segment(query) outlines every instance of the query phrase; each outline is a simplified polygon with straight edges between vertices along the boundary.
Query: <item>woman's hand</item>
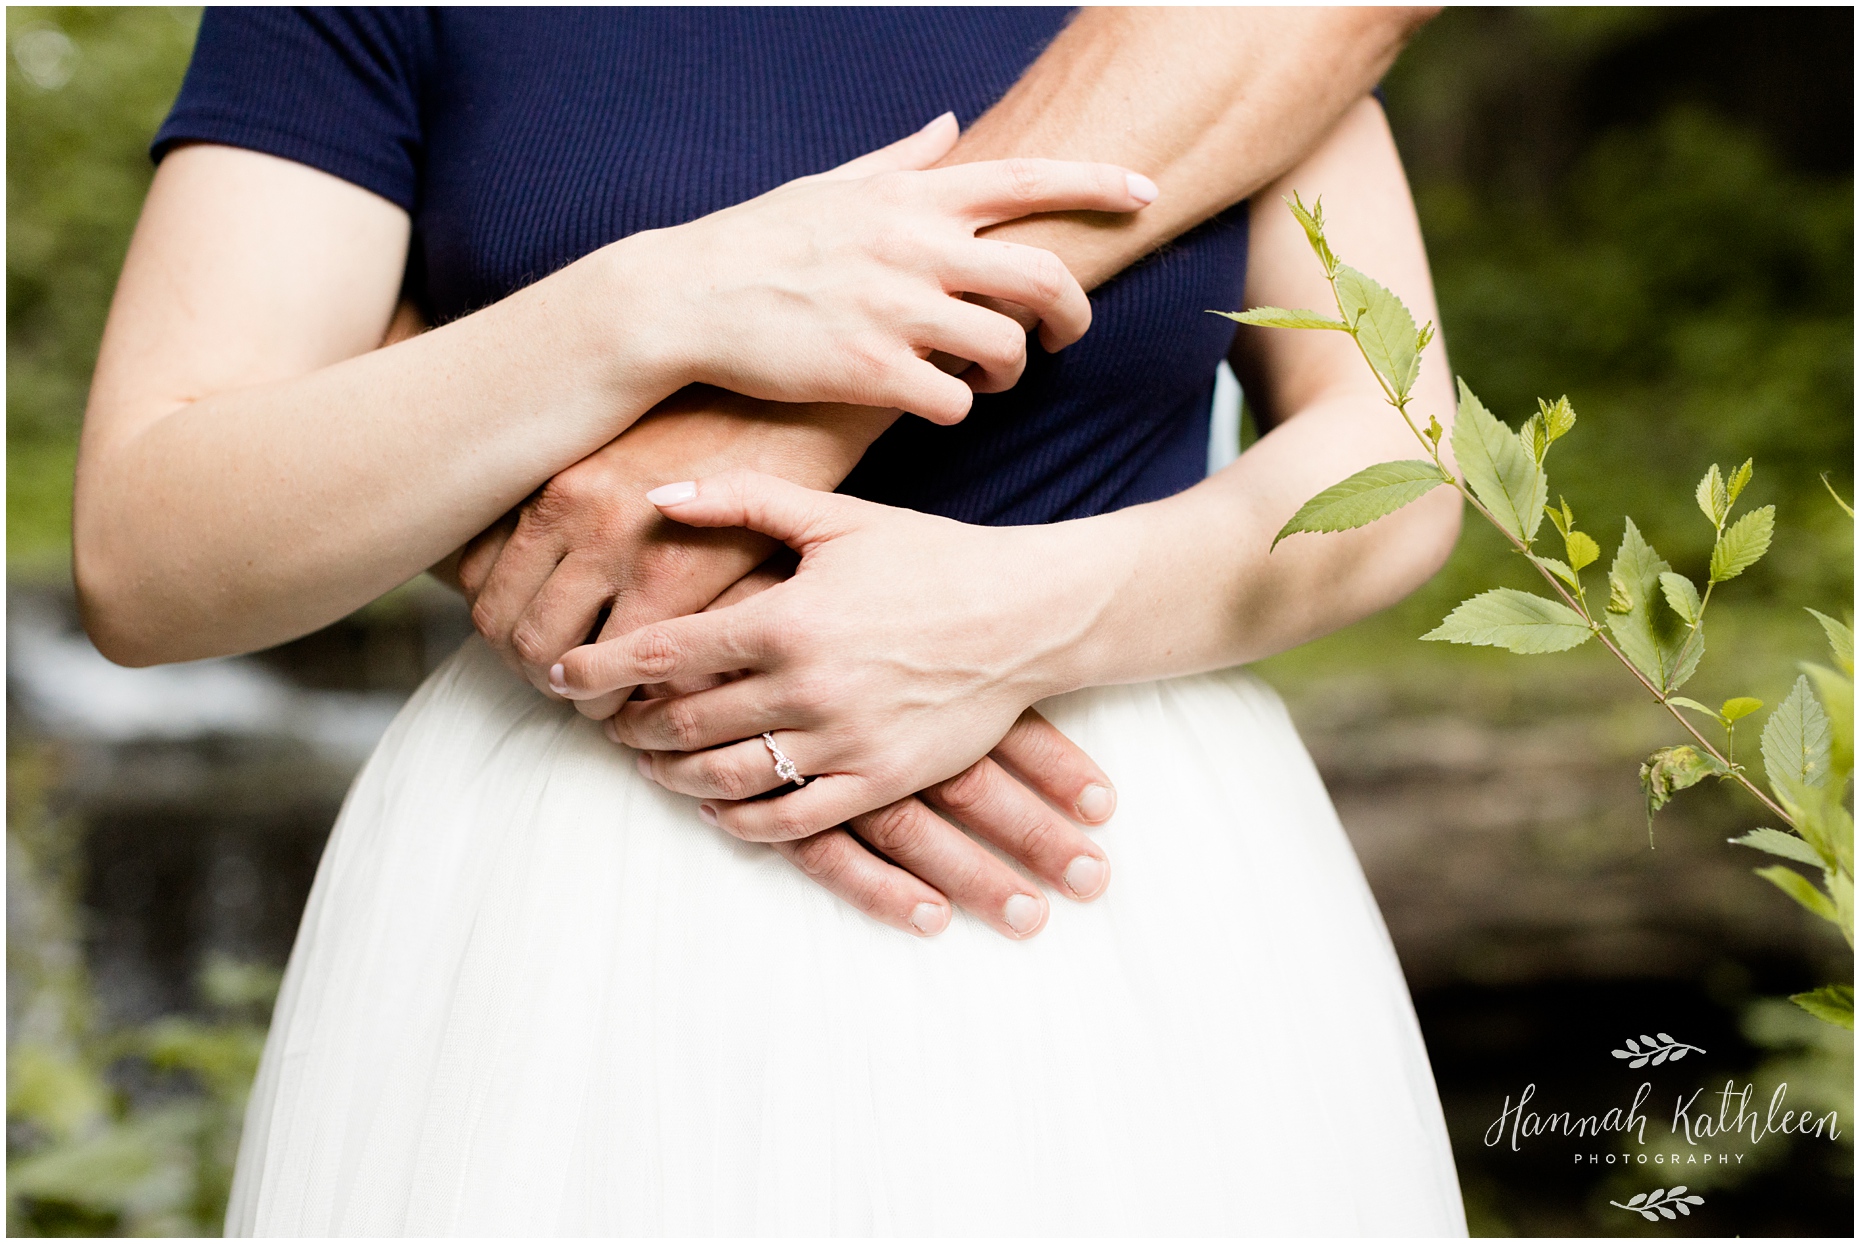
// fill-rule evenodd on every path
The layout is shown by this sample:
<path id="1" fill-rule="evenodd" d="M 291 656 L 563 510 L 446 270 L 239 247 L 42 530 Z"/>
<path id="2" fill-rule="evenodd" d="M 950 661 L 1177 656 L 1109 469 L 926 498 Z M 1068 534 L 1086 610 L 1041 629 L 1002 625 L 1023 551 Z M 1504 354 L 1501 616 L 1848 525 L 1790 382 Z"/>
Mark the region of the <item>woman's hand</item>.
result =
<path id="1" fill-rule="evenodd" d="M 1078 339 L 1090 324 L 1090 305 L 1077 280 L 1053 253 L 1024 245 L 976 238 L 977 229 L 1034 214 L 1073 210 L 1133 212 L 1156 198 L 1151 181 L 1114 165 L 1026 159 L 975 163 L 922 172 L 946 154 L 957 138 L 955 118 L 946 114 L 918 134 L 829 172 L 790 182 L 757 198 L 678 227 L 635 234 L 609 248 L 627 283 L 647 283 L 659 353 L 690 379 L 758 398 L 790 402 L 838 402 L 905 410 L 940 423 L 958 422 L 969 410 L 973 393 L 1009 389 L 1025 367 L 1025 330 L 1018 321 L 960 298 L 973 293 L 1024 308 L 1039 321 L 1042 343 L 1054 351 Z M 977 365 L 966 375 L 954 378 L 927 360 L 936 351 Z"/>
<path id="2" fill-rule="evenodd" d="M 650 775 L 670 788 L 706 799 L 700 813 L 746 840 L 783 841 L 804 838 L 962 774 L 1007 736 L 1030 704 L 1066 687 L 1056 659 L 1068 641 L 1067 623 L 1092 607 L 1065 586 L 1055 567 L 1091 565 L 1070 527 L 984 528 L 808 490 L 762 475 L 740 471 L 654 491 L 651 498 L 666 516 L 696 527 L 748 527 L 782 540 L 802 555 L 793 578 L 730 607 L 651 625 L 615 640 L 571 650 L 550 674 L 557 694 L 583 700 L 627 687 L 743 671 L 733 680 L 695 692 L 627 703 L 612 720 L 616 739 L 650 754 Z M 1015 851 L 1045 878 L 1080 894 L 1066 879 L 1078 841 L 1029 815 L 1030 834 L 1052 840 L 1054 850 Z M 753 799 L 782 785 L 760 735 L 766 731 L 806 775 L 808 784 L 774 799 Z M 1082 822 L 1103 819 L 1102 794 L 1078 789 L 1061 806 Z"/>

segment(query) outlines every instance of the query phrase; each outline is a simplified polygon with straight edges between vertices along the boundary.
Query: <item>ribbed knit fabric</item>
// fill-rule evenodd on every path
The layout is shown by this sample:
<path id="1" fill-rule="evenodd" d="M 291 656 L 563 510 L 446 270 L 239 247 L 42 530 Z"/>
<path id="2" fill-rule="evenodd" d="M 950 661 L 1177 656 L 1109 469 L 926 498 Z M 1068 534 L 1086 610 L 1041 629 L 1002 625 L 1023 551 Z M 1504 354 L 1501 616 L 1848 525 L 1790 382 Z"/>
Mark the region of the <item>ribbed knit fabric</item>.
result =
<path id="1" fill-rule="evenodd" d="M 182 92 L 152 147 L 156 160 L 182 141 L 210 141 L 262 151 L 328 171 L 397 203 L 414 216 L 409 286 L 437 324 L 470 313 L 630 232 L 680 224 L 898 139 L 948 109 L 967 125 L 1003 95 L 1064 23 L 1065 9 L 613 8 L 587 9 L 208 9 Z M 1083 341 L 1053 357 L 1038 348 L 1014 391 L 980 398 L 964 425 L 941 429 L 909 416 L 878 441 L 843 490 L 975 523 L 1030 523 L 1080 517 L 1170 495 L 1203 477 L 1212 379 L 1234 327 L 1204 310 L 1240 306 L 1246 258 L 1245 212 L 1235 208 L 1094 292 L 1094 326 Z"/>

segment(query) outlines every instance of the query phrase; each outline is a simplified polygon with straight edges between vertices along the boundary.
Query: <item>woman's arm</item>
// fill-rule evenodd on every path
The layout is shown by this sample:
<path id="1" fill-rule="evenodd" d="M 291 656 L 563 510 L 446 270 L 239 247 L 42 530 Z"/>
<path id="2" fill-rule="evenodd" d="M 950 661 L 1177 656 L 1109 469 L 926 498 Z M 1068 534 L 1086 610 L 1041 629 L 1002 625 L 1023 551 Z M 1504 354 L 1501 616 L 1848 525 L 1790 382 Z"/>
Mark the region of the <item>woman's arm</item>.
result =
<path id="1" fill-rule="evenodd" d="M 1121 168 L 1053 162 L 994 163 L 921 173 L 956 141 L 948 116 L 887 150 L 677 228 L 645 232 L 610 244 L 489 308 L 379 351 L 404 268 L 409 224 L 401 209 L 326 174 L 257 153 L 206 145 L 173 152 L 159 170 L 130 249 L 104 338 L 80 451 L 74 520 L 75 573 L 88 628 L 106 655 L 137 664 L 264 647 L 332 620 L 438 561 L 556 472 L 609 441 L 664 397 L 691 383 L 719 383 L 768 400 L 896 404 L 945 422 L 963 417 L 972 393 L 1010 386 L 1024 361 L 1025 337 L 1013 320 L 948 295 L 971 290 L 1036 309 L 1053 349 L 1083 333 L 1090 313 L 1083 291 L 1051 254 L 973 236 L 991 223 L 1064 203 L 1117 212 L 1138 209 L 1155 191 Z M 923 359 L 937 349 L 977 362 L 969 377 L 954 379 Z"/>
<path id="2" fill-rule="evenodd" d="M 959 771 L 988 749 L 1029 703 L 1080 686 L 1162 677 L 1252 661 L 1349 623 L 1410 593 L 1443 562 L 1458 536 L 1458 498 L 1444 489 L 1368 527 L 1346 534 L 1294 537 L 1272 552 L 1271 538 L 1305 499 L 1364 466 L 1414 454 L 1411 438 L 1342 334 L 1247 331 L 1241 350 L 1253 395 L 1277 425 L 1231 467 L 1178 497 L 1085 520 L 1039 527 L 983 529 L 796 488 L 761 476 L 736 475 L 660 489 L 652 499 L 672 519 L 701 527 L 746 526 L 786 541 L 803 555 L 794 578 L 730 609 L 656 625 L 568 654 L 554 672 L 561 692 L 581 699 L 621 686 L 719 670 L 757 671 L 713 690 L 625 705 L 615 720 L 620 741 L 654 754 L 654 775 L 673 789 L 708 797 L 709 814 L 745 838 L 798 838 Z M 1322 148 L 1258 200 L 1248 301 L 1323 308 L 1329 288 L 1278 194 L 1322 195 L 1336 250 L 1389 284 L 1423 321 L 1436 315 L 1419 228 L 1382 111 L 1368 100 L 1348 114 Z M 775 785 L 744 739 L 770 729 L 813 782 L 777 799 L 736 803 L 717 798 L 719 775 L 752 792 Z M 1447 365 L 1434 349 L 1416 387 L 1418 407 L 1447 421 L 1452 413 Z"/>

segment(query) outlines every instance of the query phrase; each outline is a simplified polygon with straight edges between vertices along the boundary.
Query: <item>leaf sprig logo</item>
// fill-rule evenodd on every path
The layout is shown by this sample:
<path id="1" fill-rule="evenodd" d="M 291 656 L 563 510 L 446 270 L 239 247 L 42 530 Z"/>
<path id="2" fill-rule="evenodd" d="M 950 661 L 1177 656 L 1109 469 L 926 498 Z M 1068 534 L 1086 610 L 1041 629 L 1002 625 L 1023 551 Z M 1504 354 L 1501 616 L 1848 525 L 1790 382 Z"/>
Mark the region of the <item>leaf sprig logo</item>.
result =
<path id="1" fill-rule="evenodd" d="M 1684 1184 L 1670 1189 L 1660 1189 L 1634 1196 L 1626 1204 L 1610 1201 L 1611 1206 L 1640 1214 L 1645 1220 L 1658 1222 L 1661 1218 L 1674 1221 L 1678 1215 L 1690 1215 L 1690 1206 L 1703 1205 L 1705 1199 L 1695 1194 L 1686 1196 L 1687 1188 Z"/>
<path id="2" fill-rule="evenodd" d="M 1688 1052 L 1705 1053 L 1705 1049 L 1677 1041 L 1668 1034 L 1663 1032 L 1654 1037 L 1643 1034 L 1638 1043 L 1633 1038 L 1625 1039 L 1624 1048 L 1613 1049 L 1612 1054 L 1616 1059 L 1629 1060 L 1629 1068 L 1639 1068 L 1649 1065 L 1658 1066 L 1669 1060 L 1676 1062 L 1683 1058 Z"/>

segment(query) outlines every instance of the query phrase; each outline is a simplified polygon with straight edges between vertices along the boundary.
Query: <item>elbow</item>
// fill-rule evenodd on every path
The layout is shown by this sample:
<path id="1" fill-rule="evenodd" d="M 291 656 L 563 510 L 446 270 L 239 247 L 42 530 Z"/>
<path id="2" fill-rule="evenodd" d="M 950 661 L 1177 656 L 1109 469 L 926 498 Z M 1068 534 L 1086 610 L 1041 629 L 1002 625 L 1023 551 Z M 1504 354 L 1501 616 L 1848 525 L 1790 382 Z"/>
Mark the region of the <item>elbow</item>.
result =
<path id="1" fill-rule="evenodd" d="M 93 646 L 106 658 L 119 665 L 141 667 L 176 659 L 167 653 L 158 630 L 140 623 L 150 612 L 137 606 L 134 577 L 126 573 L 119 560 L 73 533 L 73 577 L 80 620 Z"/>

